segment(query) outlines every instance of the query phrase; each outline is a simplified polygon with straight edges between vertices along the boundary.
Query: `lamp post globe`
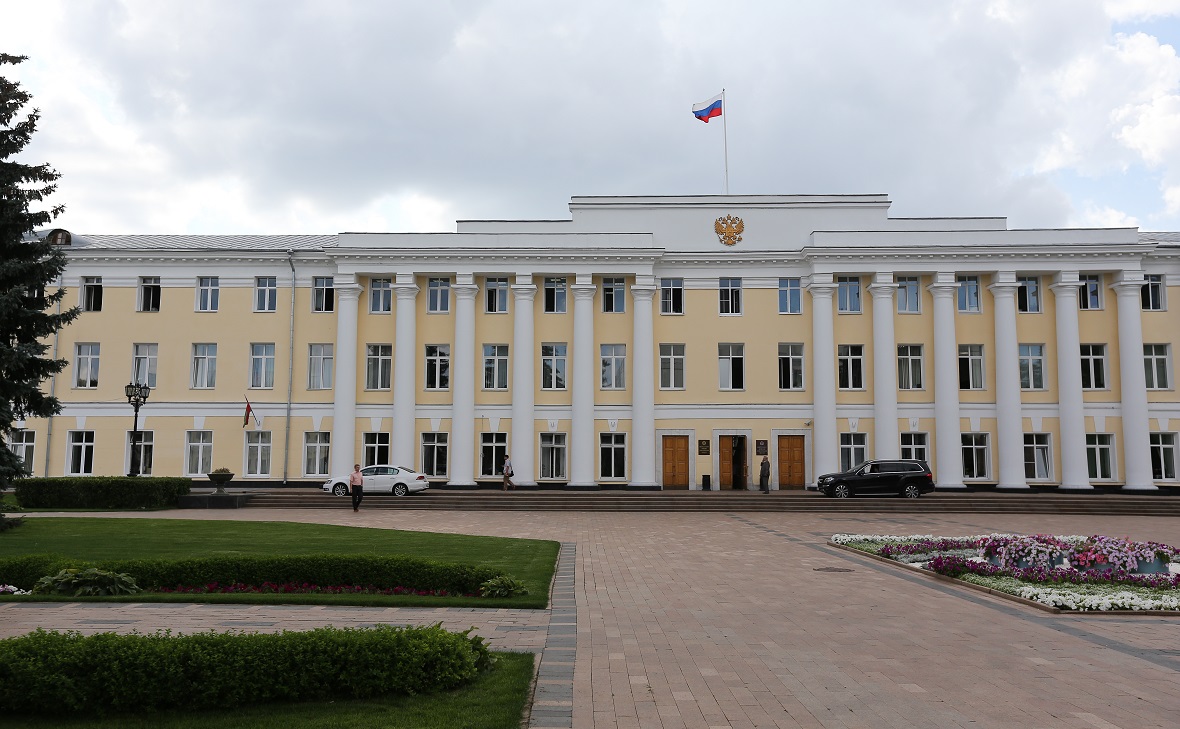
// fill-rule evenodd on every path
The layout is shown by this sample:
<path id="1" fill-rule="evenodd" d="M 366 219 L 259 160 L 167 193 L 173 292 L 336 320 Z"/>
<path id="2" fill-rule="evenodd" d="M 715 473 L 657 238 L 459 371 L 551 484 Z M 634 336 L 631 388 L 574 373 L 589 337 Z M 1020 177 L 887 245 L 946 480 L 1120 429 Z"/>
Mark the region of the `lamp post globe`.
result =
<path id="1" fill-rule="evenodd" d="M 150 394 L 151 388 L 145 384 L 132 382 L 125 386 L 124 391 L 129 403 L 133 408 L 133 427 L 131 445 L 130 469 L 128 476 L 133 477 L 138 476 L 140 471 L 140 448 L 138 424 L 138 415 L 140 407 L 146 402 Z"/>

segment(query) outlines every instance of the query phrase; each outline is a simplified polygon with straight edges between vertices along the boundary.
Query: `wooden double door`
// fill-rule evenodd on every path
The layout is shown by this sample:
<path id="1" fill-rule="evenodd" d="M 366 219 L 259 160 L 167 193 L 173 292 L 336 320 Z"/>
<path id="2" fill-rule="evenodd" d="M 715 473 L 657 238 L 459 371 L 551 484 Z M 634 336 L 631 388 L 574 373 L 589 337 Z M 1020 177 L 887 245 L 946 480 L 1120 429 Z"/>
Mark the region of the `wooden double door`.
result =
<path id="1" fill-rule="evenodd" d="M 723 490 L 728 489 L 735 489 L 742 490 L 747 489 L 749 482 L 749 469 L 747 455 L 747 438 L 743 435 L 721 435 L 718 439 L 718 488 Z"/>
<path id="2" fill-rule="evenodd" d="M 689 448 L 690 442 L 689 435 L 663 435 L 662 440 L 662 472 L 663 488 L 668 489 L 689 489 L 690 470 L 689 465 L 690 452 Z"/>
<path id="3" fill-rule="evenodd" d="M 805 489 L 806 479 L 805 444 L 803 435 L 779 435 L 778 440 L 778 483 L 780 489 Z"/>

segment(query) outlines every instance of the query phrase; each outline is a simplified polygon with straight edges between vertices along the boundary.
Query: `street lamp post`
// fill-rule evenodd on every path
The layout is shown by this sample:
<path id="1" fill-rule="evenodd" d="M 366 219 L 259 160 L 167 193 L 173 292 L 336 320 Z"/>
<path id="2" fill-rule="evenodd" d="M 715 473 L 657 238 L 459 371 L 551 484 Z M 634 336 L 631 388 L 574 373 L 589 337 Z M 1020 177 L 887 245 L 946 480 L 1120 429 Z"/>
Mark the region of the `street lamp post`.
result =
<path id="1" fill-rule="evenodd" d="M 134 477 L 140 474 L 140 455 L 138 421 L 138 415 L 140 408 L 147 400 L 151 390 L 148 385 L 132 382 L 125 386 L 124 391 L 129 403 L 133 406 L 134 414 L 132 440 L 132 449 L 130 463 L 130 472 L 127 476 Z"/>

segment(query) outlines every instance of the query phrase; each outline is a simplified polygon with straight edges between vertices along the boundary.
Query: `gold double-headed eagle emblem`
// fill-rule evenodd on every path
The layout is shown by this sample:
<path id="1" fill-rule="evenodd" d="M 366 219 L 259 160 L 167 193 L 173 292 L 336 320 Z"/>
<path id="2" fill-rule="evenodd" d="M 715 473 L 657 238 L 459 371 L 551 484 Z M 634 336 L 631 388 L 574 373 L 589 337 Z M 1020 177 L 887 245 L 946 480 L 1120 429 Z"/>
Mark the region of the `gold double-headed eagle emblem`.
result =
<path id="1" fill-rule="evenodd" d="M 729 215 L 716 219 L 714 227 L 720 242 L 728 246 L 732 246 L 741 241 L 744 230 L 744 222 L 740 217 L 736 217 Z"/>

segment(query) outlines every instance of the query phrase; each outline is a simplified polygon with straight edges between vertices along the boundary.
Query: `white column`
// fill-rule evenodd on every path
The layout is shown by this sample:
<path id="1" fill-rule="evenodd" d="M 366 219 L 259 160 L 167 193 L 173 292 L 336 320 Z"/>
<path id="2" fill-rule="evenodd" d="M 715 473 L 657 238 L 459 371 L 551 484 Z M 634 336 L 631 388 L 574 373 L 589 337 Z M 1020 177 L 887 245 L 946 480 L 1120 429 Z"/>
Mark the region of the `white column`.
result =
<path id="1" fill-rule="evenodd" d="M 1018 287 L 1015 271 L 1001 271 L 996 273 L 994 282 L 989 288 L 993 296 L 994 308 L 997 436 L 999 475 L 997 488 L 1028 488 L 1024 467 L 1023 438 L 1023 425 L 1019 363 L 1019 347 L 1016 328 L 1016 295 Z"/>
<path id="2" fill-rule="evenodd" d="M 475 303 L 479 288 L 473 281 L 472 274 L 458 274 L 453 289 L 456 297 L 454 346 L 452 365 L 453 404 L 451 417 L 449 451 L 450 456 L 449 483 L 453 485 L 466 486 L 475 486 L 474 455 L 475 392 L 477 373 L 477 358 L 475 336 Z"/>
<path id="3" fill-rule="evenodd" d="M 1080 360 L 1080 340 L 1078 318 L 1079 279 L 1077 271 L 1061 271 L 1057 277 L 1057 283 L 1050 286 L 1055 296 L 1057 344 L 1057 364 L 1062 473 L 1060 489 L 1093 489 L 1089 483 Z"/>
<path id="4" fill-rule="evenodd" d="M 655 381 L 653 311 L 653 298 L 658 288 L 649 276 L 644 280 L 637 280 L 631 288 L 634 305 L 632 372 L 631 471 L 630 486 L 638 488 L 654 488 L 659 487 L 655 479 L 655 461 L 657 447 L 655 433 Z"/>
<path id="5" fill-rule="evenodd" d="M 572 391 L 572 412 L 570 452 L 571 462 L 569 486 L 573 488 L 598 488 L 595 476 L 595 449 L 594 392 L 599 373 L 596 364 L 598 358 L 594 349 L 594 321 L 593 302 L 596 288 L 590 281 L 590 277 L 578 276 L 576 283 L 571 286 L 575 301 L 574 308 L 574 337 L 570 379 Z"/>
<path id="6" fill-rule="evenodd" d="M 964 488 L 959 398 L 958 361 L 958 349 L 955 321 L 957 285 L 954 272 L 939 272 L 929 288 L 934 300 L 934 384 L 936 435 L 934 468 L 937 486 L 941 488 Z"/>
<path id="7" fill-rule="evenodd" d="M 396 300 L 396 308 L 393 374 L 393 408 L 392 459 L 394 464 L 410 466 L 416 462 L 415 455 L 416 366 L 418 356 L 416 333 L 416 296 L 419 291 L 412 274 L 398 273 L 394 285 Z"/>
<path id="8" fill-rule="evenodd" d="M 892 272 L 877 273 L 869 288 L 873 301 L 874 431 L 874 453 L 876 459 L 896 459 L 900 457 L 900 449 L 897 411 L 897 352 L 894 322 L 894 296 L 896 289 Z"/>
<path id="9" fill-rule="evenodd" d="M 512 287 L 514 298 L 514 317 L 513 342 L 511 350 L 512 376 L 512 432 L 511 453 L 514 472 L 513 482 L 519 486 L 536 484 L 534 449 L 534 426 L 535 382 L 534 367 L 538 354 L 534 338 L 534 301 L 537 289 L 529 275 L 518 275 Z"/>
<path id="10" fill-rule="evenodd" d="M 818 476 L 839 470 L 839 451 L 836 421 L 836 393 L 833 294 L 836 288 L 831 274 L 813 274 L 807 288 L 811 295 L 812 319 L 812 374 L 811 378 L 813 394 L 812 436 L 813 444 L 814 476 Z"/>
<path id="11" fill-rule="evenodd" d="M 344 277 L 337 276 L 334 280 L 337 311 L 337 334 L 334 357 L 333 404 L 333 421 L 330 446 L 331 460 L 331 474 L 351 473 L 353 464 L 360 460 L 355 448 L 358 300 L 363 288 L 354 282 L 343 281 Z"/>
<path id="12" fill-rule="evenodd" d="M 1146 384 L 1145 380 L 1141 309 L 1142 271 L 1124 271 L 1112 287 L 1116 292 L 1119 335 L 1121 403 L 1122 409 L 1122 460 L 1125 476 L 1124 490 L 1157 490 L 1151 469 L 1150 438 Z"/>

